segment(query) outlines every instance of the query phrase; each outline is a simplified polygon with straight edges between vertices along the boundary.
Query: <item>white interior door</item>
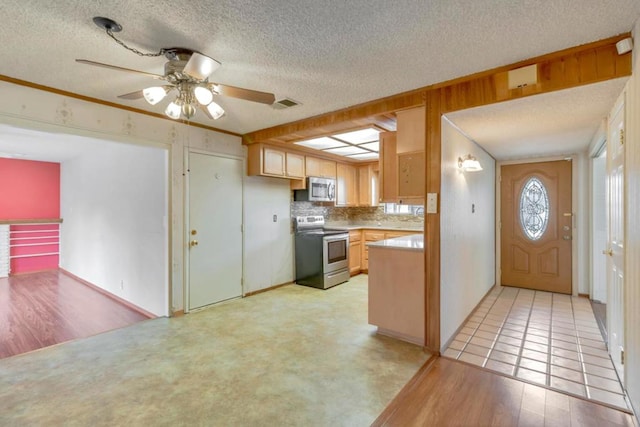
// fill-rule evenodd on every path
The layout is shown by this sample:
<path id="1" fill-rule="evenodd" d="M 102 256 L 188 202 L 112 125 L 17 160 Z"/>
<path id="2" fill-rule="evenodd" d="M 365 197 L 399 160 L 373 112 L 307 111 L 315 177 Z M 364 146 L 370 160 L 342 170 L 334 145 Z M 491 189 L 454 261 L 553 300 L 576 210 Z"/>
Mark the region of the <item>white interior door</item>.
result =
<path id="1" fill-rule="evenodd" d="M 608 208 L 608 231 L 607 268 L 607 317 L 609 344 L 609 351 L 619 376 L 624 384 L 623 356 L 624 348 L 624 209 L 624 142 L 625 116 L 624 93 L 623 93 L 610 114 L 607 147 L 607 154 Z"/>
<path id="2" fill-rule="evenodd" d="M 189 152 L 189 169 L 189 219 L 188 224 L 189 264 L 189 303 L 187 307 L 191 310 L 229 299 L 242 296 L 242 270 L 243 248 L 242 230 L 243 220 L 242 191 L 243 160 Z"/>
<path id="3" fill-rule="evenodd" d="M 592 159 L 592 226 L 591 230 L 592 240 L 592 266 L 591 264 L 592 279 L 591 298 L 601 303 L 606 304 L 607 300 L 607 257 L 603 256 L 602 250 L 608 248 L 607 199 L 607 164 L 606 149 L 600 155 Z"/>

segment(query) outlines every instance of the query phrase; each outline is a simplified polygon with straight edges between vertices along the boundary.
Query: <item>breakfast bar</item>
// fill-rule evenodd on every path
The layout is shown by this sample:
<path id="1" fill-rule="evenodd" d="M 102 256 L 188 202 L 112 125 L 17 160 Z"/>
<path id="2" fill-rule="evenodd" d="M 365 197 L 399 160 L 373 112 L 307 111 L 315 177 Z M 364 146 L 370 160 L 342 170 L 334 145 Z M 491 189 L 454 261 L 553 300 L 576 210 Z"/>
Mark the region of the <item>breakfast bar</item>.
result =
<path id="1" fill-rule="evenodd" d="M 425 343 L 424 298 L 424 235 L 421 233 L 369 243 L 369 288 L 368 315 L 369 323 L 378 327 L 378 333 L 421 345 Z"/>

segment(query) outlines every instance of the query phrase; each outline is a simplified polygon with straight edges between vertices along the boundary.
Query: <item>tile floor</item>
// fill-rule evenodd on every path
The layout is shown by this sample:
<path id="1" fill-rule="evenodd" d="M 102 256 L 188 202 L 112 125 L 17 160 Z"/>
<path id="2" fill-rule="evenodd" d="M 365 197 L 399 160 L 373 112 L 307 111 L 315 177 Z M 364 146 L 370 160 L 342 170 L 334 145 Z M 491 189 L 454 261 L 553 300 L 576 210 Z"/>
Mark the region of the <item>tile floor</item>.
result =
<path id="1" fill-rule="evenodd" d="M 589 300 L 585 298 L 553 293 L 506 287 L 497 287 L 483 301 L 444 352 L 444 356 L 466 362 L 568 393 L 629 410 L 621 386 L 594 316 Z"/>

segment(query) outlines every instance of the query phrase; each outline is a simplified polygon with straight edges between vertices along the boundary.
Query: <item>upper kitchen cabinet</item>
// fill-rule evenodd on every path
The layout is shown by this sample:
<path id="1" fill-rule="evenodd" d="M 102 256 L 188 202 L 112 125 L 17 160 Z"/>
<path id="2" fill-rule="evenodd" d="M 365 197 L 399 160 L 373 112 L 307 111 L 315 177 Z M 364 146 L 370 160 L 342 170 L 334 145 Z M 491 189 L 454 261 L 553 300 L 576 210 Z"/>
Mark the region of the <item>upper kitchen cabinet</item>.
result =
<path id="1" fill-rule="evenodd" d="M 397 173 L 396 202 L 415 205 L 424 204 L 425 190 L 425 173 L 426 107 L 413 108 L 396 112 L 397 122 L 396 161 Z"/>
<path id="2" fill-rule="evenodd" d="M 306 176 L 312 176 L 336 179 L 337 169 L 337 165 L 335 161 L 329 160 L 308 156 L 305 156 L 305 160 Z"/>
<path id="3" fill-rule="evenodd" d="M 305 176 L 305 165 L 304 156 L 296 153 L 288 152 L 284 150 L 259 144 L 253 144 L 248 147 L 248 175 L 256 175 L 278 177 L 290 179 L 303 179 Z"/>
<path id="4" fill-rule="evenodd" d="M 397 154 L 412 152 L 425 151 L 426 131 L 426 107 L 423 106 L 396 112 L 397 122 Z"/>
<path id="5" fill-rule="evenodd" d="M 357 176 L 357 169 L 355 166 L 339 163 L 337 164 L 336 197 L 336 206 L 356 206 L 358 202 L 358 194 L 357 187 L 358 183 Z"/>
<path id="6" fill-rule="evenodd" d="M 372 164 L 362 165 L 358 167 L 358 178 L 359 182 L 358 189 L 358 206 L 378 206 L 379 192 L 378 165 L 374 163 Z"/>
<path id="7" fill-rule="evenodd" d="M 396 152 L 397 132 L 381 132 L 380 137 L 379 168 L 379 178 L 380 202 L 389 203 L 393 203 L 397 202 L 397 184 L 398 180 L 397 169 L 397 156 Z"/>

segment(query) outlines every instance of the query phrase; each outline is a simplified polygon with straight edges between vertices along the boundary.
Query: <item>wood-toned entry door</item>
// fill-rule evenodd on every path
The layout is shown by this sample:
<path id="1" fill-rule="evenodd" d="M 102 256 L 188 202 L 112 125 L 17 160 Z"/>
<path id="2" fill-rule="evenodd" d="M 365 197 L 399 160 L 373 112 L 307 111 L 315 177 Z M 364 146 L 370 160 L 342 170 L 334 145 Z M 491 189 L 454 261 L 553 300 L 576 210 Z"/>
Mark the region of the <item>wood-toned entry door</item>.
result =
<path id="1" fill-rule="evenodd" d="M 571 161 L 562 160 L 547 162 L 507 165 L 501 166 L 501 285 L 570 294 L 572 290 L 572 202 Z"/>

